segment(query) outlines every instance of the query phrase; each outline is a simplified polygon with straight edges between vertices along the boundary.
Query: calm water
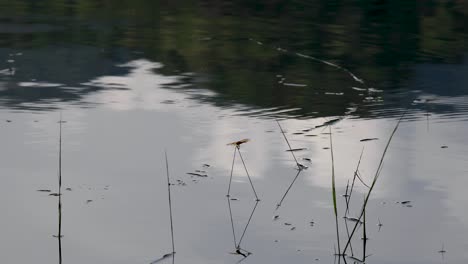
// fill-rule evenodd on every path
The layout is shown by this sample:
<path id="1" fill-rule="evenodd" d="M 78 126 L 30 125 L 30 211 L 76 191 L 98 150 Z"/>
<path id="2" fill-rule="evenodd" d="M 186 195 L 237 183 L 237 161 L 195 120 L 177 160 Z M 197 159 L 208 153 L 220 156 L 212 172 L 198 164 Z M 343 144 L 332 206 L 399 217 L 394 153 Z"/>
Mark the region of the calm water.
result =
<path id="1" fill-rule="evenodd" d="M 341 247 L 346 243 L 345 215 L 346 205 L 343 195 L 364 149 L 360 172 L 365 183 L 370 185 L 387 140 L 402 113 L 408 111 L 391 144 L 366 211 L 366 263 L 466 263 L 468 259 L 468 214 L 466 207 L 468 128 L 468 5 L 461 1 L 277 1 L 262 3 L 216 1 L 182 4 L 163 1 L 12 1 L 0 1 L 0 159 L 1 263 L 59 263 L 59 255 L 57 198 L 39 190 L 58 191 L 59 118 L 63 115 L 62 214 L 61 263 L 94 263 L 107 264 L 149 263 L 172 251 L 164 158 L 164 149 L 168 151 L 172 190 L 176 263 L 332 263 L 337 242 L 332 197 L 330 138 L 328 127 L 317 127 L 330 120 L 340 118 L 332 127 Z M 260 201 L 258 205 L 238 155 L 234 167 L 230 205 L 226 197 L 233 157 L 233 147 L 225 144 L 247 137 L 251 140 L 240 148 Z M 275 120 L 279 119 L 292 148 L 306 148 L 295 153 L 298 160 L 309 168 L 300 173 L 279 208 L 274 210 L 297 173 L 294 160 Z M 358 217 L 367 188 L 358 181 L 354 189 L 348 217 Z M 358 228 L 352 245 L 355 258 L 363 258 L 362 227 Z M 253 253 L 245 259 L 235 253 L 232 225 L 237 243 L 242 236 L 241 248 Z M 202 177 L 186 174 L 192 172 L 208 176 Z M 171 257 L 157 263 L 172 263 Z M 364 138 L 379 138 L 361 143 Z"/>

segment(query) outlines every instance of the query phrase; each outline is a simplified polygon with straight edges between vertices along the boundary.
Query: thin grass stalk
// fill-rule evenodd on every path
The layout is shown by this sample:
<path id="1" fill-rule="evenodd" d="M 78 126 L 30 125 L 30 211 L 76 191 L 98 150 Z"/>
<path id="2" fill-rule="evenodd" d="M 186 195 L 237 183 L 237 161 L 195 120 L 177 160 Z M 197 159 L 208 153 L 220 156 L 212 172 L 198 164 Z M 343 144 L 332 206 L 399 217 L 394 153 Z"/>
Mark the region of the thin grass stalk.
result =
<path id="1" fill-rule="evenodd" d="M 340 247 L 339 228 L 338 222 L 337 201 L 336 197 L 335 178 L 334 159 L 333 148 L 332 133 L 331 126 L 329 127 L 330 137 L 330 147 L 332 166 L 332 193 L 334 209 L 335 218 L 336 230 L 337 238 L 338 254 L 341 252 Z"/>
<path id="2" fill-rule="evenodd" d="M 282 204 L 282 203 L 287 195 L 289 191 L 292 187 L 295 182 L 302 171 L 302 170 L 299 169 L 296 175 L 291 183 L 282 197 L 280 201 L 277 205 L 275 210 L 277 210 Z"/>
<path id="3" fill-rule="evenodd" d="M 366 258 L 366 249 L 367 241 L 366 224 L 366 210 L 364 207 L 363 220 L 363 254 L 362 261 L 364 262 Z"/>
<path id="4" fill-rule="evenodd" d="M 174 232 L 173 221 L 172 208 L 171 191 L 171 187 L 169 171 L 168 159 L 167 155 L 167 151 L 165 151 L 165 158 L 166 168 L 166 172 L 168 187 L 168 197 L 170 222 L 171 232 L 172 252 L 173 255 L 172 258 L 174 264 L 175 245 L 174 240 Z"/>
<path id="5" fill-rule="evenodd" d="M 360 174 L 359 170 L 356 174 L 356 175 L 359 180 L 365 187 L 370 188 L 370 186 L 365 183 L 365 182 L 360 175 Z"/>
<path id="6" fill-rule="evenodd" d="M 345 188 L 345 193 L 344 198 L 345 196 L 345 201 L 347 201 L 348 195 L 348 191 L 350 187 L 349 184 L 349 178 L 347 181 L 346 190 Z"/>
<path id="7" fill-rule="evenodd" d="M 349 196 L 348 191 L 350 186 L 349 185 L 349 180 L 348 178 L 347 183 L 345 193 L 344 195 L 346 207 L 345 212 L 345 216 L 347 216 L 347 212 L 349 211 L 349 198 L 348 200 Z"/>
<path id="8" fill-rule="evenodd" d="M 58 241 L 59 255 L 59 264 L 62 264 L 62 248 L 61 237 L 58 237 Z"/>
<path id="9" fill-rule="evenodd" d="M 349 180 L 348 180 L 345 193 L 345 199 L 346 205 L 344 222 L 346 230 L 347 235 L 348 239 L 350 235 L 349 230 L 348 224 L 346 219 L 348 211 L 349 211 L 349 197 L 348 193 L 349 185 Z M 352 245 L 351 243 L 350 248 L 352 257 L 353 256 L 354 256 Z"/>
<path id="10" fill-rule="evenodd" d="M 256 201 L 255 205 L 251 213 L 247 223 L 244 229 L 240 239 L 239 240 L 237 247 L 238 248 L 240 248 L 240 245 L 245 235 L 247 229 L 250 224 L 252 218 L 259 202 L 260 201 Z"/>
<path id="11" fill-rule="evenodd" d="M 349 211 L 349 202 L 351 198 L 353 190 L 355 183 L 356 177 L 358 176 L 358 172 L 362 158 L 364 150 L 364 147 L 363 147 L 359 158 L 358 163 L 354 172 L 353 180 L 351 186 L 349 195 L 347 201 L 347 209 L 345 214 L 346 216 Z"/>
<path id="12" fill-rule="evenodd" d="M 249 173 L 247 169 L 247 167 L 240 151 L 240 148 L 238 147 L 236 147 L 237 149 L 242 162 L 247 175 L 251 186 L 257 201 L 259 201 L 260 200 L 257 195 L 256 191 L 253 184 Z"/>
<path id="13" fill-rule="evenodd" d="M 349 231 L 349 227 L 346 219 L 344 219 L 345 227 L 348 239 L 349 239 L 350 235 Z M 351 257 L 352 256 L 354 256 L 352 244 L 350 244 Z"/>
<path id="14" fill-rule="evenodd" d="M 59 264 L 63 263 L 62 262 L 62 247 L 61 242 L 62 234 L 61 229 L 62 231 L 62 204 L 61 197 L 62 175 L 62 123 L 63 123 L 62 119 L 62 115 L 60 112 L 59 129 L 59 163 L 58 180 L 59 184 L 58 189 L 58 234 L 57 238 L 58 238 L 59 260 Z"/>
<path id="15" fill-rule="evenodd" d="M 346 251 L 357 228 L 359 224 L 359 222 L 363 216 L 365 208 L 367 205 L 369 198 L 374 187 L 379 177 L 385 156 L 386 154 L 393 137 L 395 134 L 402 120 L 406 114 L 406 110 L 400 118 L 394 128 L 388 140 L 384 150 L 381 157 L 378 167 L 374 176 L 374 178 L 367 194 L 365 198 L 364 202 L 359 218 L 354 227 L 343 251 L 343 255 Z"/>
<path id="16" fill-rule="evenodd" d="M 228 206 L 229 210 L 230 218 L 232 230 L 234 243 L 234 247 L 237 248 L 237 242 L 235 233 L 234 222 L 233 217 L 231 204 L 230 199 L 231 198 L 227 197 L 228 202 Z"/>
<path id="17" fill-rule="evenodd" d="M 59 171 L 58 176 L 59 186 L 58 193 L 60 198 L 61 191 L 62 179 L 62 174 L 61 176 L 62 170 L 62 122 L 63 124 L 62 118 L 62 114 L 60 114 L 59 127 L 59 165 Z"/>
<path id="18" fill-rule="evenodd" d="M 285 140 L 294 159 L 299 170 L 301 170 L 301 168 L 294 153 L 294 151 L 292 151 L 292 147 L 291 146 L 288 139 L 287 138 L 284 131 L 281 126 L 278 120 L 276 120 L 278 125 Z"/>
<path id="19" fill-rule="evenodd" d="M 231 196 L 230 195 L 230 191 L 232 182 L 233 172 L 235 161 L 237 149 L 237 147 L 235 147 L 234 150 L 232 165 L 231 170 L 229 183 L 227 197 Z"/>

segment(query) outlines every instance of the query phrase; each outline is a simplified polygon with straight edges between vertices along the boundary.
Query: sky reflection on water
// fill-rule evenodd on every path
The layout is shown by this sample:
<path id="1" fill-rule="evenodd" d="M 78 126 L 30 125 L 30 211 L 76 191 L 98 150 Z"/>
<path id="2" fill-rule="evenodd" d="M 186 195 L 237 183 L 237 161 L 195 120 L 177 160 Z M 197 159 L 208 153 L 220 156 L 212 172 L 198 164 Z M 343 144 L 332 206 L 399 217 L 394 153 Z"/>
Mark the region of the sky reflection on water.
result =
<path id="1" fill-rule="evenodd" d="M 95 107 L 85 108 L 57 103 L 67 121 L 64 127 L 64 182 L 74 190 L 64 194 L 64 259 L 71 264 L 86 261 L 109 263 L 148 262 L 169 248 L 163 172 L 162 149 L 168 148 L 175 179 L 186 181 L 188 186 L 174 186 L 176 240 L 178 244 L 177 260 L 181 262 L 190 260 L 201 263 L 230 262 L 229 226 L 224 199 L 233 152 L 226 144 L 240 138 L 252 139 L 242 149 L 248 167 L 262 200 L 245 241 L 247 248 L 254 253 L 245 262 L 281 263 L 284 258 L 298 263 L 317 258 L 328 262 L 333 244 L 333 229 L 331 225 L 330 164 L 327 129 L 317 128 L 308 133 L 318 136 L 293 135 L 294 132 L 321 124 L 330 118 L 284 119 L 282 123 L 293 148 L 303 147 L 308 149 L 297 153 L 298 158 L 311 158 L 312 162 L 300 176 L 278 212 L 274 212 L 275 205 L 295 173 L 294 162 L 274 120 L 234 114 L 238 109 L 220 108 L 191 99 L 191 93 L 164 88 L 164 84 L 177 81 L 177 77 L 164 77 L 152 71 L 159 64 L 137 59 L 124 65 L 130 69 L 127 75 L 97 77 L 88 82 L 96 86 L 116 86 L 120 89 L 104 89 L 82 99 Z M 374 255 L 368 260 L 383 263 L 411 260 L 417 263 L 439 263 L 437 252 L 442 242 L 448 250 L 446 260 L 461 261 L 467 257 L 462 249 L 466 244 L 462 234 L 467 233 L 468 217 L 461 208 L 466 201 L 463 190 L 466 159 L 466 142 L 459 132 L 467 129 L 465 122 L 440 122 L 446 117 L 433 114 L 429 120 L 429 130 L 424 118 L 403 123 L 393 142 L 371 202 L 368 214 L 371 240 L 368 251 Z M 3 211 L 8 211 L 2 230 L 9 253 L 3 255 L 8 262 L 22 262 L 34 259 L 54 259 L 52 232 L 55 228 L 55 207 L 52 199 L 35 191 L 41 188 L 53 188 L 55 184 L 58 112 L 16 113 L 2 109 L 0 119 L 13 121 L 2 124 L 4 149 L 10 150 L 2 153 L 2 174 L 4 178 L 2 188 Z M 338 191 L 343 193 L 362 147 L 365 146 L 362 173 L 365 180 L 370 181 L 386 139 L 395 123 L 395 119 L 358 120 L 346 118 L 333 126 Z M 250 197 L 247 179 L 240 169 L 234 173 L 235 206 Z M 184 173 L 201 169 L 204 162 L 211 165 L 206 179 L 194 179 Z M 25 247 L 38 248 L 29 255 L 18 255 L 17 249 Z M 396 202 L 410 199 L 414 206 L 406 209 Z M 297 229 L 291 232 L 282 224 L 287 221 L 295 223 Z M 376 232 L 377 217 L 384 223 L 383 230 Z M 377 141 L 359 142 L 360 138 L 379 137 Z M 6 227 L 21 227 L 21 236 Z M 282 220 L 272 222 L 273 214 L 279 214 Z M 362 187 L 357 187 L 358 197 L 366 190 Z M 311 218 L 317 223 L 314 227 L 307 226 Z"/>

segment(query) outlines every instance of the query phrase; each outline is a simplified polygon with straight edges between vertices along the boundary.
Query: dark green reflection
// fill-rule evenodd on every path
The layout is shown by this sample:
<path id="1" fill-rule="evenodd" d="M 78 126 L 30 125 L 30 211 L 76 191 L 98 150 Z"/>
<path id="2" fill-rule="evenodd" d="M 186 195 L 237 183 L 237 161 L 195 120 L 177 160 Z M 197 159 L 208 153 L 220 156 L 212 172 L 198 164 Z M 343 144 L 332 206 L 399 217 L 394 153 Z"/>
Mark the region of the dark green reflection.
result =
<path id="1" fill-rule="evenodd" d="M 18 75 L 14 77 L 0 75 L 3 82 L 0 97 L 4 106 L 14 107 L 25 101 L 32 103 L 55 99 L 77 101 L 85 94 L 92 93 L 100 88 L 78 85 L 97 76 L 124 73 L 114 65 L 130 59 L 143 57 L 150 60 L 161 62 L 166 66 L 160 72 L 167 75 L 177 75 L 184 72 L 196 73 L 197 78 L 186 78 L 186 82 L 197 88 L 207 88 L 217 92 L 218 96 L 198 99 L 221 106 L 229 106 L 240 103 L 253 108 L 300 108 L 291 115 L 322 116 L 343 115 L 351 105 L 360 105 L 357 115 L 368 116 L 373 109 L 383 107 L 378 98 L 369 101 L 364 98 L 382 96 L 356 90 L 350 87 L 366 88 L 341 70 L 310 60 L 279 51 L 278 47 L 323 59 L 345 67 L 367 82 L 368 87 L 377 87 L 384 90 L 388 107 L 405 107 L 411 100 L 402 100 L 413 90 L 439 95 L 466 95 L 466 87 L 463 83 L 450 89 L 444 88 L 436 78 L 439 67 L 421 84 L 409 83 L 417 74 L 414 66 L 424 64 L 453 65 L 462 64 L 467 48 L 468 4 L 462 1 L 441 1 L 371 0 L 349 1 L 217 1 L 183 2 L 142 0 L 104 1 L 89 0 L 75 1 L 52 0 L 46 1 L 12 1 L 0 0 L 0 54 L 5 60 L 0 61 L 0 70 L 11 67 L 6 61 L 9 54 L 26 50 L 25 59 L 17 61 Z M 24 81 L 41 74 L 48 80 L 79 87 L 70 92 L 57 87 L 41 94 L 29 89 L 16 89 L 15 82 Z M 448 111 L 447 107 L 441 106 L 432 110 Z M 463 68 L 455 67 L 449 71 L 461 72 Z"/>

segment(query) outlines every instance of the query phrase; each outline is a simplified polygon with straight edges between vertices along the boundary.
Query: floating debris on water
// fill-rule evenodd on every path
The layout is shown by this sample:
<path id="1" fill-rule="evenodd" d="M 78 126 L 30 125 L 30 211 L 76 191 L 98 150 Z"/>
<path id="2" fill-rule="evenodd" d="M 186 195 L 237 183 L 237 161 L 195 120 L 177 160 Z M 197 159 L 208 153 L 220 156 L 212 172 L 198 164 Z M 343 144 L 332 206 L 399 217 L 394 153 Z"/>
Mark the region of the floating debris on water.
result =
<path id="1" fill-rule="evenodd" d="M 88 204 L 92 202 L 94 201 L 92 200 L 88 200 L 87 199 L 86 204 Z"/>
<path id="2" fill-rule="evenodd" d="M 340 118 L 334 118 L 336 119 L 332 119 L 328 121 L 327 121 L 321 125 L 319 127 L 332 125 L 336 123 L 342 119 Z"/>
<path id="3" fill-rule="evenodd" d="M 318 135 L 312 134 L 309 134 L 304 136 L 308 137 L 315 137 Z"/>
<path id="4" fill-rule="evenodd" d="M 282 84 L 286 86 L 299 87 L 307 87 L 307 85 L 305 84 L 289 83 L 284 83 Z"/>
<path id="5" fill-rule="evenodd" d="M 60 196 L 60 194 L 58 193 L 50 193 L 49 196 Z"/>
<path id="6" fill-rule="evenodd" d="M 309 158 L 301 158 L 304 160 L 310 162 L 311 162 L 313 161 Z"/>
<path id="7" fill-rule="evenodd" d="M 72 191 L 72 188 L 67 188 L 64 190 L 68 191 Z"/>
<path id="8" fill-rule="evenodd" d="M 171 257 L 176 253 L 174 252 L 166 254 L 165 254 L 160 258 L 150 263 L 150 264 L 154 264 L 159 262 L 167 258 Z"/>
<path id="9" fill-rule="evenodd" d="M 285 221 L 284 225 L 289 226 L 291 226 L 293 224 L 286 222 Z"/>
<path id="10" fill-rule="evenodd" d="M 378 140 L 378 138 L 363 138 L 365 139 L 361 139 L 360 142 L 364 142 L 369 141 Z"/>
<path id="11" fill-rule="evenodd" d="M 302 165 L 304 164 L 297 163 L 297 168 L 296 169 L 300 170 L 304 170 L 308 169 L 308 166 Z"/>
<path id="12" fill-rule="evenodd" d="M 290 230 L 292 231 L 296 229 L 296 227 L 291 227 Z"/>
<path id="13" fill-rule="evenodd" d="M 238 201 L 240 199 L 236 198 L 230 198 L 231 201 Z"/>
<path id="14" fill-rule="evenodd" d="M 51 190 L 47 189 L 40 189 L 36 191 L 40 192 L 51 192 Z"/>
<path id="15" fill-rule="evenodd" d="M 203 164 L 202 166 L 206 168 L 211 167 L 211 165 L 207 164 Z"/>
<path id="16" fill-rule="evenodd" d="M 275 221 L 279 219 L 280 216 L 279 215 L 275 215 L 274 217 L 273 215 L 273 220 Z"/>
<path id="17" fill-rule="evenodd" d="M 302 151 L 308 149 L 306 148 L 296 148 L 294 149 L 293 149 L 285 150 L 289 152 Z"/>
<path id="18" fill-rule="evenodd" d="M 323 147 L 324 151 L 325 150 L 331 149 L 328 147 Z"/>
<path id="19" fill-rule="evenodd" d="M 445 145 L 444 145 L 440 147 L 444 149 L 447 148 L 449 147 Z"/>
<path id="20" fill-rule="evenodd" d="M 175 180 L 177 181 L 177 185 L 184 186 L 186 186 L 186 183 L 183 181 L 179 179 Z"/>
<path id="21" fill-rule="evenodd" d="M 301 135 L 305 133 L 302 132 L 296 132 L 291 134 L 295 135 Z"/>
<path id="22" fill-rule="evenodd" d="M 209 175 L 205 174 L 196 173 L 189 172 L 187 173 L 186 174 L 199 177 L 209 177 L 207 176 Z"/>
<path id="23" fill-rule="evenodd" d="M 444 249 L 444 245 L 442 245 L 442 249 L 437 252 L 442 254 L 446 253 L 446 250 Z"/>

